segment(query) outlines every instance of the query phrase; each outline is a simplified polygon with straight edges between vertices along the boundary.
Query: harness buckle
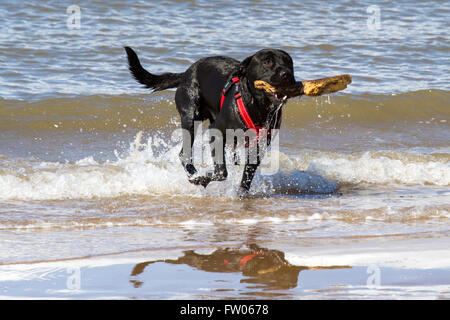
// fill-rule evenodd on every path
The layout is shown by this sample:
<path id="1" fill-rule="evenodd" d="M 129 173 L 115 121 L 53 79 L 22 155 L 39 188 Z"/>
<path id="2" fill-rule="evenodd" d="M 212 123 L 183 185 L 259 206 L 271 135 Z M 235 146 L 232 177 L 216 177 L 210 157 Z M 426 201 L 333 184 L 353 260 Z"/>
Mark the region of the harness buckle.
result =
<path id="1" fill-rule="evenodd" d="M 235 78 L 230 79 L 225 85 L 223 89 L 223 93 L 226 94 L 231 87 L 236 84 L 236 88 L 239 84 L 239 80 L 236 76 Z"/>

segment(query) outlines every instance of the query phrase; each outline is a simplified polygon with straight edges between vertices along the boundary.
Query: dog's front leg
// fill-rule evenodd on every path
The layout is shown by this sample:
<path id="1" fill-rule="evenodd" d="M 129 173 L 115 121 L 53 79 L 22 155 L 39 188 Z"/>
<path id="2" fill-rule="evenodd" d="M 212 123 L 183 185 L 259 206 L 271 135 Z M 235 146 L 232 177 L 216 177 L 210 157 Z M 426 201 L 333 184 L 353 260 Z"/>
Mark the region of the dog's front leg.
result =
<path id="1" fill-rule="evenodd" d="M 251 186 L 255 173 L 259 166 L 271 142 L 271 136 L 263 133 L 259 136 L 257 145 L 250 143 L 246 158 L 246 162 L 239 190 L 238 191 L 238 196 L 243 197 L 247 194 Z"/>
<path id="2" fill-rule="evenodd" d="M 238 191 L 238 196 L 241 197 L 245 196 L 248 192 L 251 186 L 252 181 L 254 177 L 255 173 L 258 168 L 259 164 L 259 160 L 258 163 L 254 164 L 250 163 L 246 163 L 245 165 L 243 174 L 239 190 Z"/>
<path id="3" fill-rule="evenodd" d="M 242 178 L 238 194 L 241 197 L 248 193 L 252 183 L 255 173 L 259 166 L 264 152 L 258 145 L 250 146 L 246 157 L 246 161 Z"/>

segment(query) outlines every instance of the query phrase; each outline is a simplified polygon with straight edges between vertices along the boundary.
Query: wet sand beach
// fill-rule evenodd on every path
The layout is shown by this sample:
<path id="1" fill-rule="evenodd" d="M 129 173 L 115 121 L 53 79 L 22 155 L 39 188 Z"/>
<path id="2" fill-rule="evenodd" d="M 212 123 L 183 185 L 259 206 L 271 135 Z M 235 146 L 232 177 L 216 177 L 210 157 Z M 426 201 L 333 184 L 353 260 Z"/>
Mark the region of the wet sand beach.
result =
<path id="1" fill-rule="evenodd" d="M 22 5 L 7 0 L 0 7 L 0 198 L 0 299 L 439 299 L 450 299 L 450 86 L 448 49 L 448 2 L 356 3 L 348 0 L 340 3 L 244 1 L 231 6 L 223 1 L 119 1 L 76 4 L 81 13 L 78 21 L 65 4 L 32 1 Z M 327 96 L 291 98 L 283 109 L 283 123 L 278 137 L 279 147 L 269 151 L 278 168 L 273 172 L 264 167 L 258 171 L 247 198 L 239 199 L 237 190 L 243 167 L 230 165 L 228 181 L 213 182 L 205 189 L 189 183 L 177 156 L 182 145 L 177 133 L 181 121 L 175 107 L 173 89 L 152 94 L 139 86 L 128 72 L 124 46 L 136 49 L 144 67 L 155 73 L 184 71 L 200 57 L 223 54 L 241 60 L 264 47 L 285 49 L 293 58 L 297 81 L 349 73 L 354 81 L 344 91 Z M 199 142 L 193 148 L 201 155 L 209 153 Z M 198 159 L 200 170 L 207 170 L 210 162 Z"/>

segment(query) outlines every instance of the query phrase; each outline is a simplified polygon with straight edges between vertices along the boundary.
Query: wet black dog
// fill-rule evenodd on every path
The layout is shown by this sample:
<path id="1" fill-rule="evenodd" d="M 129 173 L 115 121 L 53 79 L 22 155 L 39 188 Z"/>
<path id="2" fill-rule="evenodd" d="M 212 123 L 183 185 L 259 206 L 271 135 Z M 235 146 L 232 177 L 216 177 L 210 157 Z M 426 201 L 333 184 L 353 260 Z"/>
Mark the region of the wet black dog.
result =
<path id="1" fill-rule="evenodd" d="M 131 48 L 125 47 L 128 58 L 129 68 L 136 80 L 147 87 L 157 91 L 169 88 L 177 88 L 175 96 L 176 105 L 181 118 L 181 124 L 183 129 L 183 147 L 180 153 L 180 159 L 187 173 L 190 182 L 207 186 L 209 182 L 225 180 L 227 176 L 225 160 L 225 149 L 221 150 L 219 161 L 214 153 L 214 171 L 202 176 L 197 176 L 197 171 L 193 164 L 192 146 L 194 141 L 194 122 L 209 119 L 211 128 L 218 129 L 225 138 L 227 129 L 241 129 L 245 131 L 249 130 L 248 119 L 249 117 L 256 128 L 279 129 L 281 122 L 281 106 L 286 102 L 286 98 L 268 94 L 264 90 L 259 90 L 254 87 L 254 80 L 263 80 L 275 87 L 294 85 L 295 81 L 292 58 L 283 50 L 267 49 L 261 50 L 240 62 L 229 57 L 221 56 L 203 58 L 193 64 L 183 73 L 166 73 L 158 75 L 151 74 L 142 67 L 136 54 Z M 255 162 L 246 161 L 239 192 L 242 196 L 249 190 L 255 173 L 260 163 L 262 155 L 258 154 Z M 233 92 L 226 91 L 222 97 L 225 86 L 234 88 Z M 242 104 L 247 114 L 247 123 L 242 110 Z M 270 145 L 270 134 L 266 142 Z M 226 143 L 222 143 L 224 149 Z M 234 82 L 229 81 L 234 78 Z"/>

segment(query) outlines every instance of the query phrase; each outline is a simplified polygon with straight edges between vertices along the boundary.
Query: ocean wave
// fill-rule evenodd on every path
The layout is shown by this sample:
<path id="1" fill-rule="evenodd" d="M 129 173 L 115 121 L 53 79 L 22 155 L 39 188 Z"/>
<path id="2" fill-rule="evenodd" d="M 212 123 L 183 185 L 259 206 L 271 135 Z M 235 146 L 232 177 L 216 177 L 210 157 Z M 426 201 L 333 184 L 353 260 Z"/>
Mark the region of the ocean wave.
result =
<path id="1" fill-rule="evenodd" d="M 213 183 L 205 190 L 201 187 L 190 184 L 178 159 L 179 145 L 168 145 L 156 137 L 150 137 L 146 144 L 141 144 L 139 134 L 136 140 L 130 144 L 129 152 L 113 161 L 99 162 L 90 157 L 73 162 L 46 162 L 34 159 L 10 159 L 6 157 L 0 157 L 0 200 L 85 199 L 134 195 L 151 195 L 164 194 L 191 197 L 217 196 L 235 198 L 242 171 L 242 166 L 229 166 L 229 177 L 227 181 Z M 441 153 L 424 155 L 393 151 L 385 152 L 368 152 L 350 155 L 334 152 L 315 151 L 291 155 L 281 152 L 273 151 L 269 155 L 280 166 L 275 173 L 267 174 L 265 167 L 258 174 L 251 190 L 256 195 L 310 194 L 333 193 L 343 184 L 418 185 L 450 186 L 450 155 Z M 157 144 L 159 152 L 153 149 Z"/>
<path id="2" fill-rule="evenodd" d="M 142 95 L 95 95 L 41 99 L 36 101 L 27 101 L 4 99 L 0 99 L 0 131 L 47 131 L 64 132 L 81 131 L 85 132 L 96 131 L 121 131 L 125 129 L 148 130 L 163 128 L 176 124 L 177 115 L 172 91 Z M 349 123 L 361 122 L 388 123 L 393 120 L 414 120 L 426 122 L 431 122 L 448 127 L 450 119 L 450 110 L 448 102 L 450 98 L 450 91 L 434 90 L 416 91 L 402 94 L 382 95 L 365 94 L 357 95 L 337 95 L 313 98 L 307 97 L 291 99 L 284 108 L 284 127 L 294 127 L 307 122 L 318 122 L 322 125 L 339 125 L 340 120 Z"/>
<path id="3" fill-rule="evenodd" d="M 408 152 L 388 151 L 383 152 L 377 151 L 368 151 L 361 153 L 356 153 L 351 155 L 347 155 L 336 153 L 325 153 L 319 152 L 314 155 L 308 154 L 297 155 L 291 161 L 300 168 L 323 176 L 329 179 L 337 181 L 342 184 L 358 184 L 362 183 L 381 184 L 424 185 L 432 185 L 445 186 L 450 185 L 450 154 L 437 154 L 431 155 L 413 154 Z"/>

